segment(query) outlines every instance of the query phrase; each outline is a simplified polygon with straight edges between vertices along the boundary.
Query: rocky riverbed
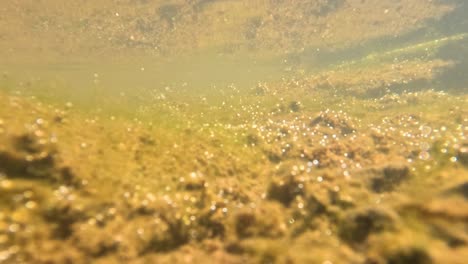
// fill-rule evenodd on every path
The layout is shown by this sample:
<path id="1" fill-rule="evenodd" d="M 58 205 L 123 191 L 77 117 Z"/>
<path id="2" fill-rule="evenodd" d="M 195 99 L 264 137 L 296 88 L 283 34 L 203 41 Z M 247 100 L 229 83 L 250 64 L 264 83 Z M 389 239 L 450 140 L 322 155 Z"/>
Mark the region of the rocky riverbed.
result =
<path id="1" fill-rule="evenodd" d="M 466 73 L 467 34 L 464 30 L 466 4 L 462 1 L 357 1 L 351 0 L 291 1 L 171 0 L 83 1 L 65 4 L 61 1 L 5 1 L 0 8 L 0 71 L 0 199 L 0 263 L 237 263 L 398 264 L 465 263 L 468 258 L 468 105 Z"/>
<path id="2" fill-rule="evenodd" d="M 1 196 L 0 233 L 1 260 L 6 263 L 116 263 L 178 262 L 261 263 L 462 263 L 468 253 L 466 223 L 468 217 L 467 184 L 467 126 L 466 97 L 431 91 L 396 95 L 378 100 L 350 98 L 337 105 L 325 96 L 317 96 L 316 102 L 290 102 L 281 97 L 272 109 L 255 94 L 245 96 L 243 105 L 231 105 L 231 111 L 240 115 L 235 125 L 225 121 L 210 122 L 185 115 L 170 126 L 161 126 L 150 121 L 103 115 L 89 116 L 70 105 L 45 104 L 35 99 L 2 93 L 0 117 L 0 180 Z M 199 105 L 213 119 L 221 110 Z"/>

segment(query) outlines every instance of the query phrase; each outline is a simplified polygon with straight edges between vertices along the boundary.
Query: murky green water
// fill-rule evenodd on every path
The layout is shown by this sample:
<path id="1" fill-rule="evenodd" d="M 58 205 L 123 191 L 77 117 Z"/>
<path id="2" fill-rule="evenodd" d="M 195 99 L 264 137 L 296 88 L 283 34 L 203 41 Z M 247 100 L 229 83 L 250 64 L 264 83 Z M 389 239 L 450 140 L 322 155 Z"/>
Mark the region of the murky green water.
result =
<path id="1" fill-rule="evenodd" d="M 0 263 L 426 263 L 463 263 L 468 257 L 468 203 L 467 199 L 468 159 L 467 63 L 468 53 L 468 5 L 462 0 L 425 1 L 355 0 L 291 1 L 179 0 L 25 1 L 4 0 L 0 6 L 0 219 Z"/>

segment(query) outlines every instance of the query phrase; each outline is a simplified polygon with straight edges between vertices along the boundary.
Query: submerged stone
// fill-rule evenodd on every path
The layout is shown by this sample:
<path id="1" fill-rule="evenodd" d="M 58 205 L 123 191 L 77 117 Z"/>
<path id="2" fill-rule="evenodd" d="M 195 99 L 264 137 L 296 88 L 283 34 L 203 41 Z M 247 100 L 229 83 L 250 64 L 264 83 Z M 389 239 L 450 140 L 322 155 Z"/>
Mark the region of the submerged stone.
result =
<path id="1" fill-rule="evenodd" d="M 279 202 L 283 204 L 284 206 L 288 207 L 294 199 L 298 196 L 304 195 L 305 191 L 301 186 L 303 183 L 292 176 L 285 179 L 274 179 L 270 184 L 268 189 L 267 194 L 268 199 L 274 200 Z"/>
<path id="2" fill-rule="evenodd" d="M 71 167 L 63 166 L 57 157 L 58 153 L 54 146 L 43 142 L 42 139 L 29 134 L 24 134 L 12 138 L 13 146 L 5 150 L 0 150 L 0 172 L 14 178 L 19 178 L 37 180 L 48 180 L 52 182 L 57 183 L 78 186 L 78 180 L 73 172 Z"/>
<path id="3" fill-rule="evenodd" d="M 468 199 L 468 182 L 464 182 L 464 183 L 458 185 L 451 188 L 450 188 L 444 192 L 444 194 L 451 195 L 451 194 L 460 195 L 464 197 L 466 199 Z"/>
<path id="4" fill-rule="evenodd" d="M 348 212 L 339 224 L 339 234 L 342 239 L 350 243 L 361 243 L 366 241 L 369 235 L 395 229 L 396 219 L 396 215 L 391 211 L 387 209 L 375 207 L 358 209 Z"/>
<path id="5" fill-rule="evenodd" d="M 292 101 L 290 102 L 288 108 L 289 106 L 290 111 L 295 112 L 299 112 L 301 110 L 302 106 L 300 102 L 296 101 Z"/>
<path id="6" fill-rule="evenodd" d="M 398 186 L 404 181 L 408 179 L 410 175 L 410 171 L 408 166 L 404 164 L 391 164 L 384 166 L 380 167 L 371 169 L 366 172 L 370 178 L 370 188 L 374 191 L 378 193 L 386 192 L 394 190 Z"/>
<path id="7" fill-rule="evenodd" d="M 282 213 L 281 208 L 273 203 L 267 203 L 256 209 L 248 209 L 242 210 L 235 214 L 234 219 L 234 225 L 236 234 L 239 239 L 243 239 L 251 237 L 264 237 L 277 238 L 283 235 L 285 230 L 281 228 L 282 226 Z"/>
<path id="8" fill-rule="evenodd" d="M 310 122 L 310 126 L 314 127 L 318 125 L 319 125 L 339 130 L 341 134 L 345 135 L 350 134 L 356 131 L 353 124 L 348 120 L 344 117 L 336 113 L 329 111 L 324 111 L 326 112 L 322 112 L 315 118 Z"/>
<path id="9" fill-rule="evenodd" d="M 395 252 L 391 253 L 387 258 L 387 263 L 390 264 L 429 264 L 433 263 L 433 261 L 427 251 L 421 248 L 411 247 L 413 248 L 404 248 L 400 249 Z"/>

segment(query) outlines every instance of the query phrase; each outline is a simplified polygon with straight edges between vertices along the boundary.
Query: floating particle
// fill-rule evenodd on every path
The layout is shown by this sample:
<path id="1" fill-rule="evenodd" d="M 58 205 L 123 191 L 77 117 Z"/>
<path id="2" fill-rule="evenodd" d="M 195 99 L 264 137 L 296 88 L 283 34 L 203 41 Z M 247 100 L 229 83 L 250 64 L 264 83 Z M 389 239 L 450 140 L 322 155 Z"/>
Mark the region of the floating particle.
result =
<path id="1" fill-rule="evenodd" d="M 421 132 L 422 136 L 427 137 L 432 133 L 432 128 L 430 126 L 424 125 L 422 127 L 421 125 L 419 129 Z"/>
<path id="2" fill-rule="evenodd" d="M 0 261 L 4 261 L 8 260 L 11 256 L 11 253 L 7 250 L 3 251 L 0 251 Z"/>
<path id="3" fill-rule="evenodd" d="M 16 223 L 9 225 L 8 230 L 11 233 L 15 233 L 19 231 L 20 226 L 17 224 Z"/>
<path id="4" fill-rule="evenodd" d="M 33 195 L 33 192 L 31 191 L 25 191 L 23 194 L 24 198 L 30 199 Z"/>
<path id="5" fill-rule="evenodd" d="M 109 208 L 107 213 L 112 216 L 113 215 L 115 215 L 117 210 L 115 209 L 117 208 L 112 208 L 114 207 L 110 208 Z"/>
<path id="6" fill-rule="evenodd" d="M 143 228 L 139 228 L 138 230 L 137 228 L 137 234 L 139 235 L 143 235 L 144 233 L 144 229 Z"/>
<path id="7" fill-rule="evenodd" d="M 430 157 L 430 155 L 428 151 L 421 151 L 419 155 L 419 158 L 422 160 L 428 160 Z"/>
<path id="8" fill-rule="evenodd" d="M 13 182 L 9 180 L 1 180 L 0 183 L 0 188 L 5 189 L 7 190 L 12 188 L 13 186 Z"/>
<path id="9" fill-rule="evenodd" d="M 421 150 L 426 151 L 428 151 L 431 147 L 429 143 L 425 142 L 424 142 L 420 144 Z"/>
<path id="10" fill-rule="evenodd" d="M 28 209 L 35 209 L 37 207 L 37 203 L 33 201 L 28 201 L 27 203 L 26 201 L 25 207 Z"/>
<path id="11" fill-rule="evenodd" d="M 38 118 L 37 120 L 36 118 L 36 124 L 41 125 L 45 124 L 44 123 L 44 120 L 42 118 Z"/>

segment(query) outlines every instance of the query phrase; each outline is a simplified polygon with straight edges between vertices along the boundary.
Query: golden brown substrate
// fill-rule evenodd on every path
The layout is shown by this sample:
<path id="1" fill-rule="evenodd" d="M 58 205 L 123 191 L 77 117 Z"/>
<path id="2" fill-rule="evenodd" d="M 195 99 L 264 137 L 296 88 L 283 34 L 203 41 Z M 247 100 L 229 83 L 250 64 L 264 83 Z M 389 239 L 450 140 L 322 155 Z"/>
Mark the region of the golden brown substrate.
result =
<path id="1" fill-rule="evenodd" d="M 253 126 L 247 110 L 235 126 L 217 122 L 197 123 L 196 118 L 188 125 L 183 122 L 176 128 L 122 117 L 90 116 L 68 106 L 49 106 L 36 100 L 1 94 L 0 99 L 4 104 L 0 111 L 0 206 L 0 258 L 5 263 L 96 263 L 192 262 L 239 263 L 458 263 L 468 251 L 466 183 L 466 112 L 462 109 L 467 97 L 454 97 L 443 93 L 421 92 L 411 104 L 402 103 L 408 95 L 395 95 L 396 101 L 354 99 L 340 106 L 341 111 L 327 110 L 315 111 L 316 105 L 302 101 L 301 107 L 278 112 L 275 108 L 263 118 L 253 111 L 249 115 L 257 117 Z M 258 95 L 246 95 L 240 108 L 258 103 Z M 219 110 L 206 106 L 205 111 L 215 117 Z M 320 103 L 335 108 L 325 98 Z M 373 116 L 364 115 L 372 110 Z"/>

